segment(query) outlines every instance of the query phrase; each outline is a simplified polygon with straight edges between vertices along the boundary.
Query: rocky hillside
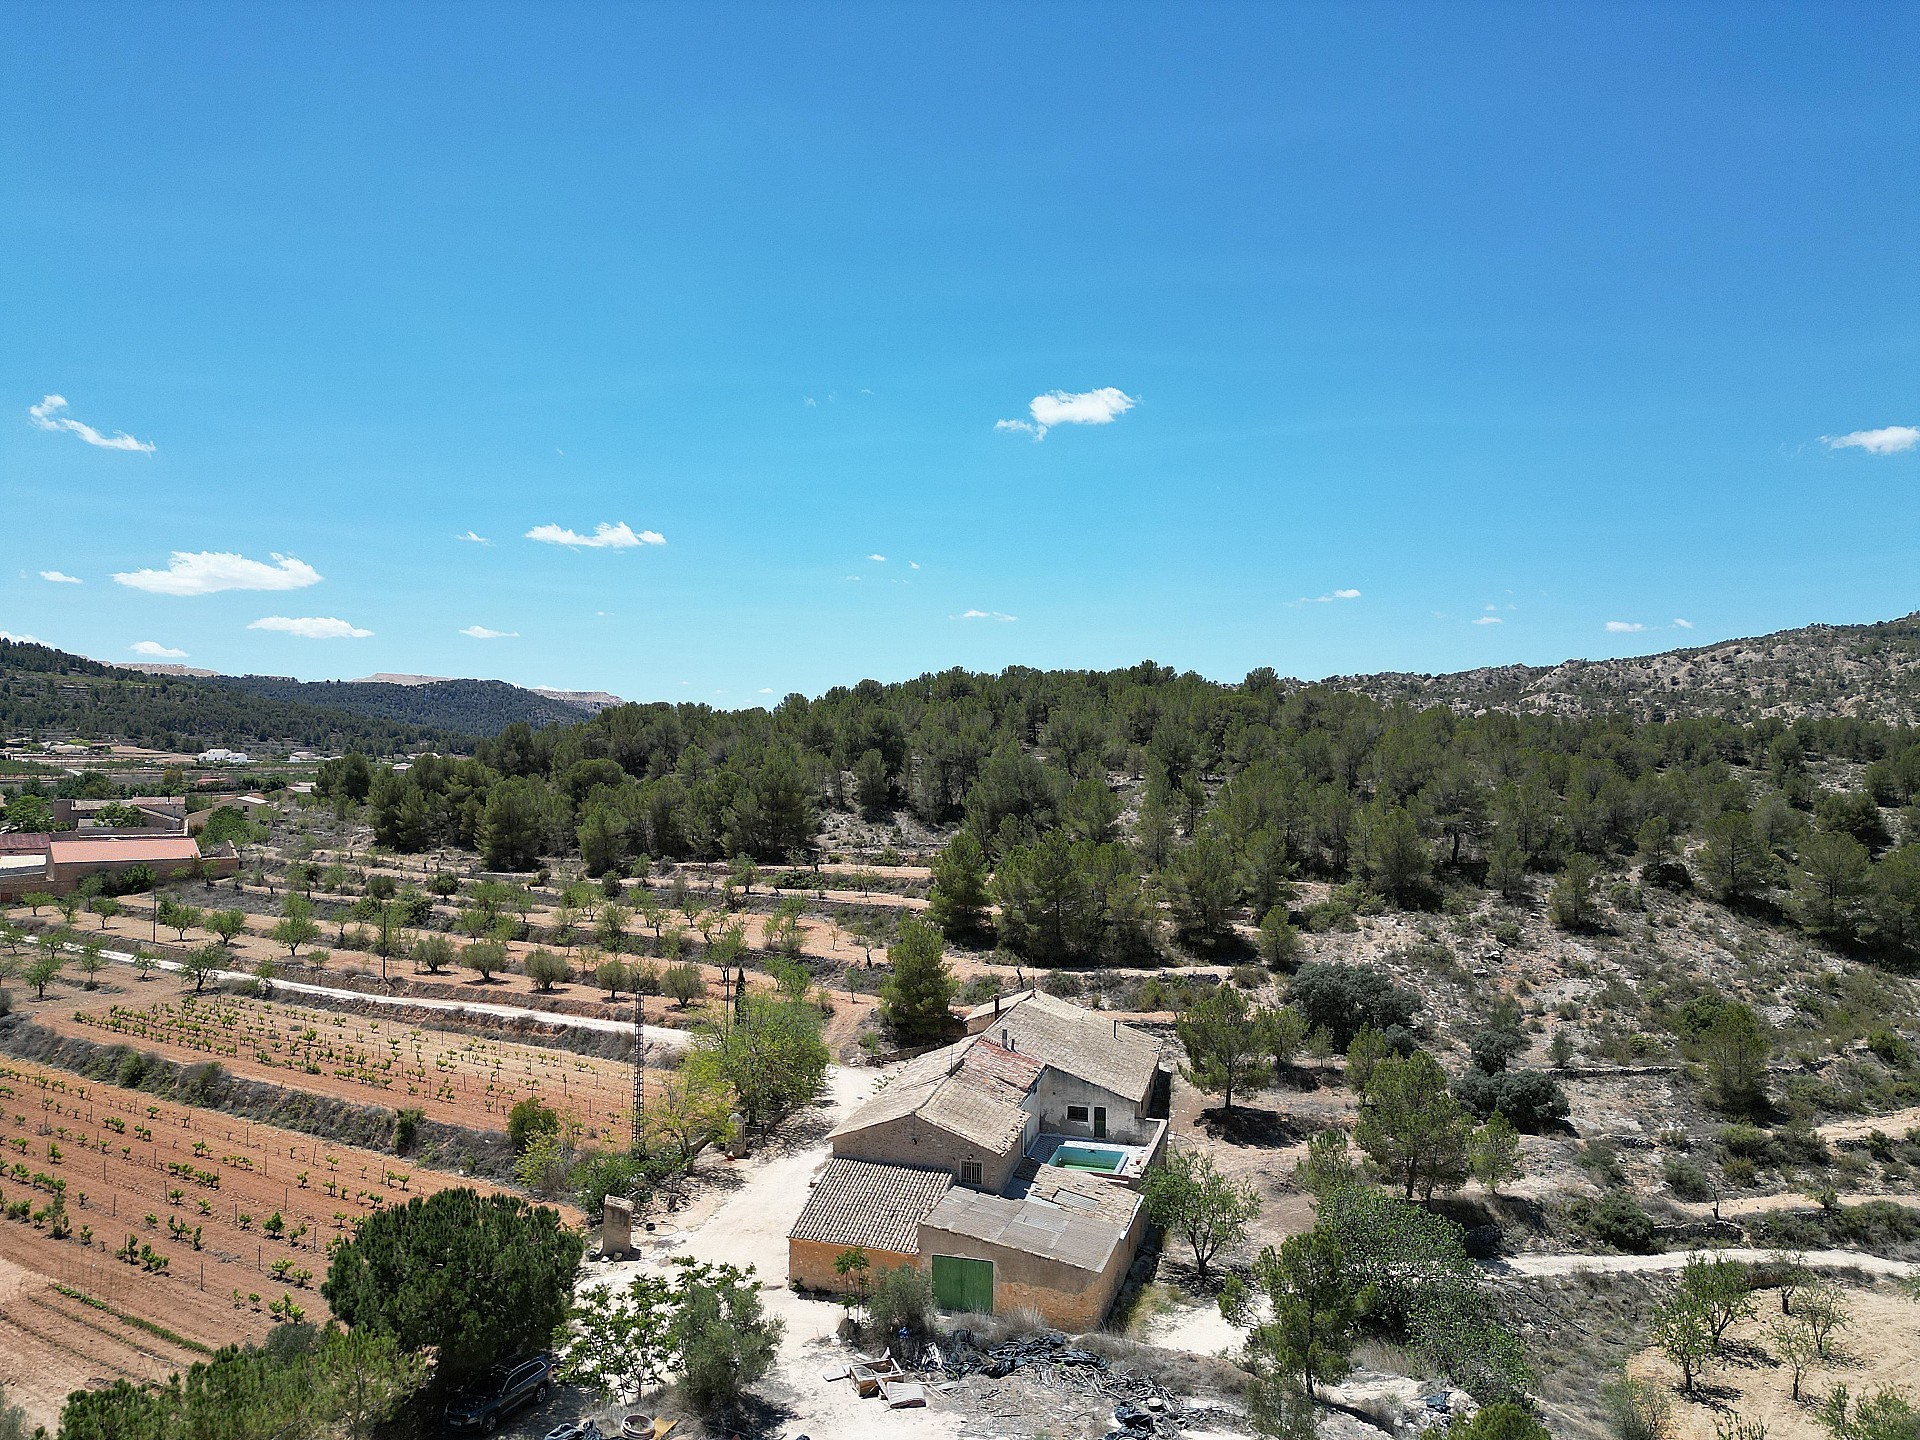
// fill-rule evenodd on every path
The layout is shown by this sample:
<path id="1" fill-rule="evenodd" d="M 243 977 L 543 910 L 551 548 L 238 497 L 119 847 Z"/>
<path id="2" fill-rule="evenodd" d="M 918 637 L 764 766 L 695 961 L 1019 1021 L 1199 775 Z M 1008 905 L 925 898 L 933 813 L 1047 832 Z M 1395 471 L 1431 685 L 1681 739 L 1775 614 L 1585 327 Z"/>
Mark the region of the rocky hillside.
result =
<path id="1" fill-rule="evenodd" d="M 1817 625 L 1649 656 L 1600 661 L 1572 660 L 1548 667 L 1502 666 L 1438 676 L 1396 673 L 1331 678 L 1325 683 L 1387 701 L 1445 705 L 1467 713 L 1496 709 L 1574 716 L 1619 711 L 1643 720 L 1706 714 L 1735 720 L 1847 716 L 1902 724 L 1920 721 L 1920 611 L 1897 620 L 1858 626 Z"/>

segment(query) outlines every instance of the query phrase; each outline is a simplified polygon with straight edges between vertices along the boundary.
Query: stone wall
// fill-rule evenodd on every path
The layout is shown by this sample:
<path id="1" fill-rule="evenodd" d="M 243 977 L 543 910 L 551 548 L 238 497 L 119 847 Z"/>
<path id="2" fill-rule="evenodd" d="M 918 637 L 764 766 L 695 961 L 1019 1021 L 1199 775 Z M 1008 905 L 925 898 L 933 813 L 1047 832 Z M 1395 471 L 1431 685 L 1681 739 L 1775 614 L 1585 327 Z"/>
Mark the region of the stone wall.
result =
<path id="1" fill-rule="evenodd" d="M 789 1280 L 807 1289 L 840 1293 L 850 1288 L 834 1268 L 838 1256 L 848 1247 L 789 1238 Z M 869 1247 L 866 1251 L 869 1259 L 868 1284 L 874 1283 L 882 1271 L 917 1263 L 914 1255 Z"/>

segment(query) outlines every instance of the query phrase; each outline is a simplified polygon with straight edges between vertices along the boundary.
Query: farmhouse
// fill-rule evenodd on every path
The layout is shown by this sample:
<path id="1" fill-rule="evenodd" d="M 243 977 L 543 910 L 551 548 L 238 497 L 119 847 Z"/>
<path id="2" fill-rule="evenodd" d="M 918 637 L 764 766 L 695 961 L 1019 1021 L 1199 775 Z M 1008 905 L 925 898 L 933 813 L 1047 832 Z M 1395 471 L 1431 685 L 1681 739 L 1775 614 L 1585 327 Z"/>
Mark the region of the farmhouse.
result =
<path id="1" fill-rule="evenodd" d="M 968 1038 L 916 1058 L 832 1133 L 830 1156 L 789 1236 L 789 1278 L 810 1289 L 845 1290 L 850 1281 L 833 1264 L 847 1248 L 861 1247 L 874 1271 L 911 1263 L 929 1272 L 937 1301 L 946 1309 L 996 1312 L 1028 1307 L 1062 1328 L 1089 1329 L 1102 1320 L 1127 1273 L 1145 1227 L 1140 1181 L 1164 1150 L 1168 1080 L 1156 1041 L 1141 1031 L 1048 996 L 1028 992 L 967 1014 Z"/>
<path id="2" fill-rule="evenodd" d="M 149 832 L 186 834 L 188 818 L 184 800 L 172 797 L 139 796 L 123 801 L 76 799 L 57 799 L 51 802 L 55 821 L 82 831 L 109 830 L 126 834 Z M 114 823 L 108 824 L 99 818 L 104 812 L 116 816 Z M 138 818 L 127 814 L 134 811 Z"/>
<path id="3" fill-rule="evenodd" d="M 70 892 L 89 876 L 115 877 L 142 866 L 157 880 L 198 869 L 213 875 L 232 875 L 239 865 L 231 846 L 222 846 L 203 856 L 197 841 L 186 835 L 156 833 L 145 835 L 83 830 L 42 835 L 9 835 L 0 850 L 0 901 L 13 900 L 36 890 L 57 895 Z"/>

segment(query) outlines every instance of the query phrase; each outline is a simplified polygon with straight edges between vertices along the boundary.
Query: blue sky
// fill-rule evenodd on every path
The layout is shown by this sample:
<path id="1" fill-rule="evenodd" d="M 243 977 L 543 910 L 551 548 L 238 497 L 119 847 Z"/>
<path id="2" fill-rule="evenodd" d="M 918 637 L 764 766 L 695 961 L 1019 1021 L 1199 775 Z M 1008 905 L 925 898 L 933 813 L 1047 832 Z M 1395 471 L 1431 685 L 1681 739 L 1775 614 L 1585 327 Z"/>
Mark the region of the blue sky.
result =
<path id="1" fill-rule="evenodd" d="M 947 667 L 1172 665 L 1230 679 L 1261 663 L 1302 676 L 1628 654 L 1799 624 L 1883 619 L 1920 608 L 1920 405 L 1920 93 L 1911 82 L 1920 11 L 1911 5 L 1412 5 L 17 5 L 0 72 L 0 629 L 112 661 L 141 645 L 211 669 L 334 678 L 394 669 L 728 704 Z"/>

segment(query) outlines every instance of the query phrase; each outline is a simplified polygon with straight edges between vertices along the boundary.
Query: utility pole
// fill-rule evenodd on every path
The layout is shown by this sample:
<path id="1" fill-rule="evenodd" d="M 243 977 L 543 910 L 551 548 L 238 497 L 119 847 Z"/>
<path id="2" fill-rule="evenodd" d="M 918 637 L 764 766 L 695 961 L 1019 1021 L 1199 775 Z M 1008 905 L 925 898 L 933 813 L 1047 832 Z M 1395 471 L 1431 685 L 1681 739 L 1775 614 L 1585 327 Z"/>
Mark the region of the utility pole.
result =
<path id="1" fill-rule="evenodd" d="M 636 992 L 634 1007 L 635 1018 L 634 1025 L 632 1119 L 632 1135 L 631 1152 L 637 1160 L 645 1153 L 643 1139 L 645 1116 L 644 1080 L 646 1064 L 646 1045 L 644 999 Z"/>

